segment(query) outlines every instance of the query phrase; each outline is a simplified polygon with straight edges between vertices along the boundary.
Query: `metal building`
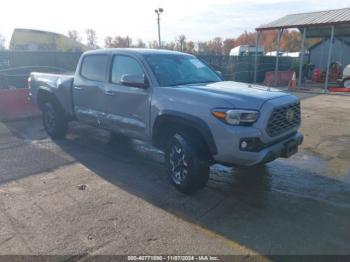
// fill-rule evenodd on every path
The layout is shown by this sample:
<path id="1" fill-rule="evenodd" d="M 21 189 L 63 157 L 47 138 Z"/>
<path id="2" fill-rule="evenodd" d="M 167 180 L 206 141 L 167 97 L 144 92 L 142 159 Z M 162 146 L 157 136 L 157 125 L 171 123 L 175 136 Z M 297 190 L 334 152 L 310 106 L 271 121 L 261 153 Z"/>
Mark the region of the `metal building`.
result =
<path id="1" fill-rule="evenodd" d="M 260 33 L 265 30 L 276 30 L 276 36 L 277 54 L 280 50 L 280 41 L 283 30 L 287 29 L 296 28 L 302 33 L 301 53 L 302 52 L 300 61 L 298 85 L 300 86 L 302 81 L 302 68 L 304 63 L 305 43 L 305 38 L 328 38 L 330 43 L 328 49 L 325 53 L 326 57 L 326 66 L 327 70 L 324 88 L 327 90 L 328 86 L 329 68 L 331 62 L 335 36 L 337 38 L 350 37 L 350 8 L 342 8 L 344 9 L 339 9 L 305 13 L 294 14 L 288 15 L 264 25 L 256 28 L 257 33 L 256 44 L 258 47 Z M 275 82 L 277 79 L 279 64 L 279 56 L 276 56 L 275 67 Z M 258 58 L 256 55 L 255 60 L 254 80 L 256 83 L 257 67 Z"/>
<path id="2" fill-rule="evenodd" d="M 309 64 L 315 65 L 318 68 L 326 69 L 327 65 L 327 56 L 329 48 L 330 42 L 329 38 L 325 38 L 320 42 L 314 45 L 309 48 L 309 61 L 308 59 Z M 342 38 L 335 37 L 333 44 L 333 49 L 331 59 L 332 62 L 338 62 L 345 67 L 345 66 L 350 64 L 350 37 Z"/>

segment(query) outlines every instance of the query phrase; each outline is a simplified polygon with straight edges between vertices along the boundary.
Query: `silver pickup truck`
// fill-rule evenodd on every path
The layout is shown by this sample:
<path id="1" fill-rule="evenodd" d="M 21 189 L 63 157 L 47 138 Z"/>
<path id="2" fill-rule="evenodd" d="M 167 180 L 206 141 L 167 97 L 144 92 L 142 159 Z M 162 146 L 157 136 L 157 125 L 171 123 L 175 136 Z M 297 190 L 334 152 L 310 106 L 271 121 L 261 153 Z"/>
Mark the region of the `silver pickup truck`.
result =
<path id="1" fill-rule="evenodd" d="M 125 136 L 145 141 L 164 151 L 167 170 L 173 184 L 181 191 L 187 193 L 193 192 L 204 187 L 209 179 L 209 166 L 214 163 L 220 163 L 228 165 L 253 166 L 269 162 L 279 157 L 289 157 L 296 153 L 303 139 L 302 134 L 298 132 L 301 120 L 299 99 L 292 95 L 261 86 L 222 80 L 220 75 L 203 62 L 192 55 L 172 51 L 145 49 L 107 49 L 86 52 L 81 57 L 74 75 L 61 75 L 38 73 L 32 73 L 29 78 L 30 100 L 42 110 L 44 127 L 51 138 L 56 139 L 64 137 L 67 131 L 68 122 L 76 120 L 108 130 L 116 136 Z"/>

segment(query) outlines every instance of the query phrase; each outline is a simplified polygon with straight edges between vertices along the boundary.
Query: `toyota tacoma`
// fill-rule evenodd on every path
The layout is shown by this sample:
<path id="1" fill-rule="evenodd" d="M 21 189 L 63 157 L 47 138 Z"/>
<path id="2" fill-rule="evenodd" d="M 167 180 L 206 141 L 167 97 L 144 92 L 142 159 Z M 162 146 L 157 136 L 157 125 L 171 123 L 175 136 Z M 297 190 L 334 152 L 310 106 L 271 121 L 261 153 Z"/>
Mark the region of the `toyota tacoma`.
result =
<path id="1" fill-rule="evenodd" d="M 299 99 L 293 95 L 271 88 L 251 84 L 228 81 L 223 81 L 221 75 L 204 62 L 192 55 L 173 51 L 144 49 L 103 49 L 85 52 L 81 57 L 74 75 L 64 75 L 40 73 L 32 73 L 28 79 L 30 91 L 29 99 L 42 110 L 43 124 L 49 136 L 53 139 L 63 138 L 67 131 L 68 122 L 76 120 L 110 131 L 114 135 L 127 137 L 145 141 L 165 152 L 165 162 L 168 174 L 176 188 L 185 193 L 193 192 L 204 187 L 208 181 L 210 164 L 221 163 L 226 165 L 253 166 L 264 164 L 280 157 L 289 157 L 296 153 L 304 138 L 299 131 L 301 120 Z"/>

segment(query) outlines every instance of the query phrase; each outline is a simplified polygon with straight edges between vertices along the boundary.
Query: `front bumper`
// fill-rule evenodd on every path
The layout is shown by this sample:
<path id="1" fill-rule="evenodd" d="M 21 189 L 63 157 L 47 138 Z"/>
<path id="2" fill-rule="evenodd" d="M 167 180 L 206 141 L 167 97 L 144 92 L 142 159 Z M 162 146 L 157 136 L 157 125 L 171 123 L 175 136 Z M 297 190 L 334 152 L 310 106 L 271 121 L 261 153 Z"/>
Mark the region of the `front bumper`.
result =
<path id="1" fill-rule="evenodd" d="M 260 162 L 257 163 L 264 163 L 272 161 L 279 157 L 288 158 L 293 155 L 297 153 L 298 149 L 298 147 L 302 144 L 303 140 L 303 136 L 301 133 L 297 132 L 296 134 L 291 137 L 285 139 L 278 143 L 264 149 L 260 152 L 264 156 Z"/>
<path id="2" fill-rule="evenodd" d="M 303 141 L 303 136 L 300 132 L 296 132 L 291 135 L 285 138 L 281 139 L 274 143 L 268 144 L 259 151 L 257 152 L 250 152 L 239 150 L 235 152 L 236 153 L 229 156 L 226 154 L 219 154 L 214 157 L 215 161 L 228 165 L 252 166 L 255 165 L 272 161 L 280 157 L 286 158 L 291 156 L 296 153 L 297 153 L 299 145 L 301 145 Z"/>

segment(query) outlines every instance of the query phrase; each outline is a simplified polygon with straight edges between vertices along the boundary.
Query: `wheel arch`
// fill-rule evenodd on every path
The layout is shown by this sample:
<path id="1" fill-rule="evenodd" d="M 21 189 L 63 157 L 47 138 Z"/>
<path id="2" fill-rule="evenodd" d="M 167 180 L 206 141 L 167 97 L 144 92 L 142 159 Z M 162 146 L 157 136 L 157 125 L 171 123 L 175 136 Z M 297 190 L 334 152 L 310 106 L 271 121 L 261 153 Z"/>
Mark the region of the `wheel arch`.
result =
<path id="1" fill-rule="evenodd" d="M 212 156 L 217 154 L 217 148 L 211 131 L 209 127 L 203 120 L 198 117 L 185 113 L 167 110 L 162 112 L 156 118 L 152 130 L 152 141 L 153 145 L 159 148 L 164 149 L 165 144 L 165 140 L 168 134 L 180 129 L 185 130 L 191 130 L 199 134 L 201 139 L 205 142 L 209 152 Z"/>
<path id="2" fill-rule="evenodd" d="M 62 109 L 62 106 L 57 98 L 54 93 L 47 89 L 41 88 L 40 88 L 37 93 L 37 104 L 40 110 L 41 109 L 42 111 L 45 102 L 51 101 L 55 103 Z"/>

